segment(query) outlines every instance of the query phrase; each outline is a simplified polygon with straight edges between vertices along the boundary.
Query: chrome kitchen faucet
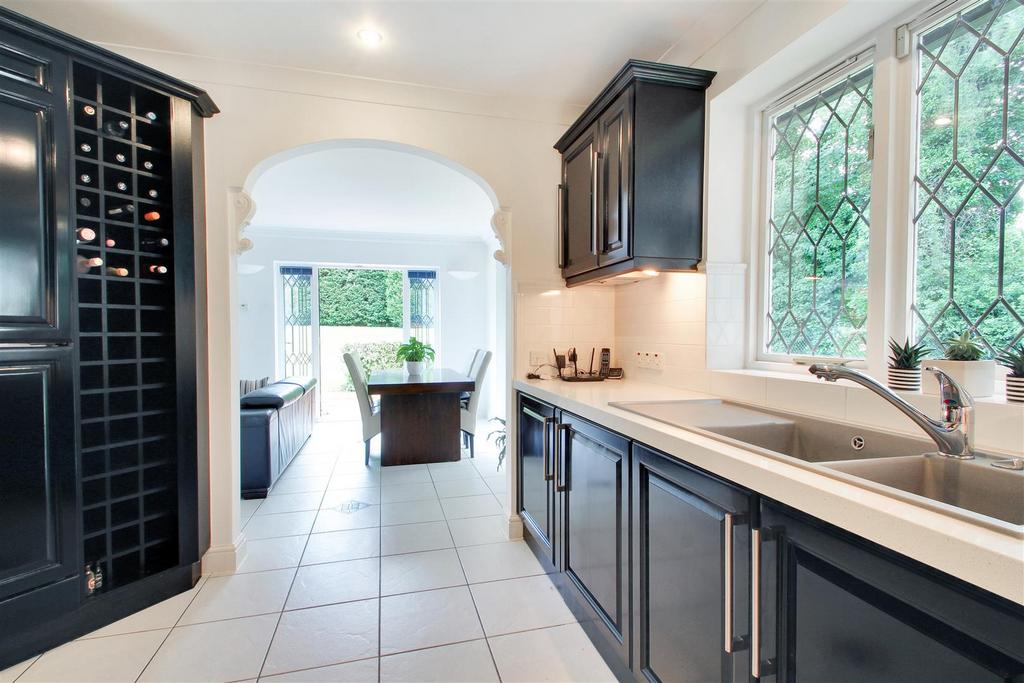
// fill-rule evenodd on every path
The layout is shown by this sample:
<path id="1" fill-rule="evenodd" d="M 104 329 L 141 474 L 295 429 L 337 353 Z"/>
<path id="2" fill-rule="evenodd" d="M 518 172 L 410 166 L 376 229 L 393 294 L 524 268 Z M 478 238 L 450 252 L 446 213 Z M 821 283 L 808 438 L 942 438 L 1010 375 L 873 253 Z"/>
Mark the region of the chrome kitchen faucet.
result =
<path id="1" fill-rule="evenodd" d="M 934 420 L 923 413 L 895 393 L 866 374 L 844 366 L 828 364 L 815 364 L 810 366 L 809 371 L 816 376 L 831 383 L 844 378 L 864 386 L 893 405 L 919 426 L 937 444 L 940 455 L 958 459 L 974 459 L 973 435 L 974 427 L 974 400 L 966 390 L 961 387 L 946 372 L 934 367 L 923 368 L 933 373 L 939 383 L 940 390 L 941 420 Z"/>

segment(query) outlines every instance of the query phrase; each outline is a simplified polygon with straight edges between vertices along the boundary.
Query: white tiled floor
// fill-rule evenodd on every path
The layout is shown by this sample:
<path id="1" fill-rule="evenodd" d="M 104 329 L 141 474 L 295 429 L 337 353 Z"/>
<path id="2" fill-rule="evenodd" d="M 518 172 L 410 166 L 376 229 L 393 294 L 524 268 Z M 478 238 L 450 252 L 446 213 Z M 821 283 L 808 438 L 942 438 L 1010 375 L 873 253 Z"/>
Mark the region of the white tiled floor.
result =
<path id="1" fill-rule="evenodd" d="M 237 574 L 203 579 L 195 589 L 0 673 L 0 683 L 83 681 L 233 681 L 283 683 L 290 681 L 375 682 L 455 682 L 610 681 L 614 678 L 523 541 L 508 542 L 504 506 L 505 475 L 485 446 L 478 448 L 477 458 L 453 463 L 380 469 L 376 458 L 364 469 L 362 445 L 352 422 L 318 423 L 315 433 L 266 500 L 241 503 L 249 551 Z"/>

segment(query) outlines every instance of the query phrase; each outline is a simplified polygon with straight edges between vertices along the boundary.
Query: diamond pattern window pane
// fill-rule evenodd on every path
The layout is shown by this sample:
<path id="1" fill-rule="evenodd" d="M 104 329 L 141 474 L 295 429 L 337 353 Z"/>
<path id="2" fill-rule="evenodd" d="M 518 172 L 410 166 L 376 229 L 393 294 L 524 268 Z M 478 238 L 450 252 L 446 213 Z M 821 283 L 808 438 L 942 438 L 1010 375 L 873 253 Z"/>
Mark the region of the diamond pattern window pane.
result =
<path id="1" fill-rule="evenodd" d="M 408 276 L 409 280 L 410 330 L 411 335 L 436 347 L 436 326 L 437 304 L 436 271 L 409 271 Z"/>
<path id="2" fill-rule="evenodd" d="M 312 287 L 312 269 L 307 267 L 281 267 L 280 271 L 282 280 L 282 295 L 284 376 L 313 376 L 311 301 Z"/>
<path id="3" fill-rule="evenodd" d="M 847 75 L 770 118 L 771 147 L 770 170 L 772 181 L 767 235 L 768 293 L 764 344 L 767 352 L 777 354 L 863 358 L 866 350 L 867 276 L 871 161 L 868 154 L 872 115 L 872 66 Z"/>
<path id="4" fill-rule="evenodd" d="M 966 8 L 920 35 L 917 42 L 918 72 L 917 96 L 918 127 L 914 233 L 915 237 L 915 278 L 912 314 L 915 338 L 926 340 L 938 353 L 947 339 L 968 330 L 992 356 L 1024 338 L 1024 282 L 1020 279 L 1024 254 L 1024 167 L 1021 116 L 1024 106 L 1024 0 L 986 0 Z"/>

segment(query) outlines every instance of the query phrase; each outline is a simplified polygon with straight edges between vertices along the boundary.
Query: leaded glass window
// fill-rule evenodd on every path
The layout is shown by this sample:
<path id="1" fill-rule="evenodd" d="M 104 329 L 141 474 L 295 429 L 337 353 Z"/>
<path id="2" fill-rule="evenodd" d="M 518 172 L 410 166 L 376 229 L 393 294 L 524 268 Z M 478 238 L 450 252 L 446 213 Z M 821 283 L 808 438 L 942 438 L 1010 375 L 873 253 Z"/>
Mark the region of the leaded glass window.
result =
<path id="1" fill-rule="evenodd" d="M 408 271 L 409 289 L 410 335 L 435 346 L 437 341 L 436 332 L 437 304 L 436 271 Z"/>
<path id="2" fill-rule="evenodd" d="M 949 338 L 968 330 L 992 356 L 1024 337 L 1024 196 L 1020 187 L 1024 177 L 1024 4 L 1017 0 L 988 0 L 968 7 L 917 35 L 917 142 L 914 227 L 915 243 L 915 277 L 912 316 L 915 336 L 938 349 Z"/>
<path id="3" fill-rule="evenodd" d="M 868 284 L 869 209 L 871 190 L 872 66 L 830 79 L 808 95 L 768 114 L 769 174 L 766 237 L 767 307 L 764 324 L 763 349 L 772 354 L 859 358 L 865 357 Z"/>
<path id="4" fill-rule="evenodd" d="M 313 376 L 312 325 L 312 267 L 280 267 L 282 283 L 282 323 L 283 341 L 282 348 L 284 376 Z"/>

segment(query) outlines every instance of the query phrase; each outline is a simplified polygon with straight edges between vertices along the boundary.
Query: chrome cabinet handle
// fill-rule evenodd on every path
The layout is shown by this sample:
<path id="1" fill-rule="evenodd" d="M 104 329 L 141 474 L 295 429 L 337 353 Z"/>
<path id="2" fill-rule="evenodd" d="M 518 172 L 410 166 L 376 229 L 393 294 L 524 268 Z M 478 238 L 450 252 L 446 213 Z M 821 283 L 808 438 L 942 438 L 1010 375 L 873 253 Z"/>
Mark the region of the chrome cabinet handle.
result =
<path id="1" fill-rule="evenodd" d="M 557 265 L 559 269 L 565 268 L 564 230 L 564 209 L 565 185 L 560 183 L 557 187 L 556 209 L 557 249 Z"/>
<path id="2" fill-rule="evenodd" d="M 723 616 L 724 632 L 724 651 L 731 654 L 734 650 L 733 633 L 733 605 L 734 601 L 733 588 L 733 561 L 734 513 L 725 513 L 724 520 L 723 538 L 724 546 L 724 564 L 723 571 L 724 593 L 724 612 Z"/>
<path id="3" fill-rule="evenodd" d="M 761 662 L 760 655 L 761 639 L 760 616 L 760 585 L 761 529 L 752 529 L 751 534 L 751 642 L 751 676 L 756 679 L 761 677 Z"/>
<path id="4" fill-rule="evenodd" d="M 561 423 L 556 426 L 556 452 L 558 456 L 555 463 L 555 486 L 556 492 L 564 492 L 568 490 L 568 485 L 562 480 L 561 475 L 564 470 L 565 465 L 564 456 L 561 447 L 564 443 L 568 451 L 568 442 L 563 441 L 562 434 L 571 430 L 571 424 Z"/>
<path id="5" fill-rule="evenodd" d="M 592 183 L 592 206 L 591 253 L 596 256 L 598 247 L 598 197 L 599 183 L 598 181 L 600 172 L 599 167 L 601 153 L 595 150 L 593 154 Z"/>
<path id="6" fill-rule="evenodd" d="M 556 420 L 552 417 L 547 417 L 543 418 L 544 424 L 543 447 L 543 453 L 542 462 L 544 481 L 551 481 L 554 476 L 549 470 L 550 461 L 549 454 L 550 449 L 549 428 Z"/>

